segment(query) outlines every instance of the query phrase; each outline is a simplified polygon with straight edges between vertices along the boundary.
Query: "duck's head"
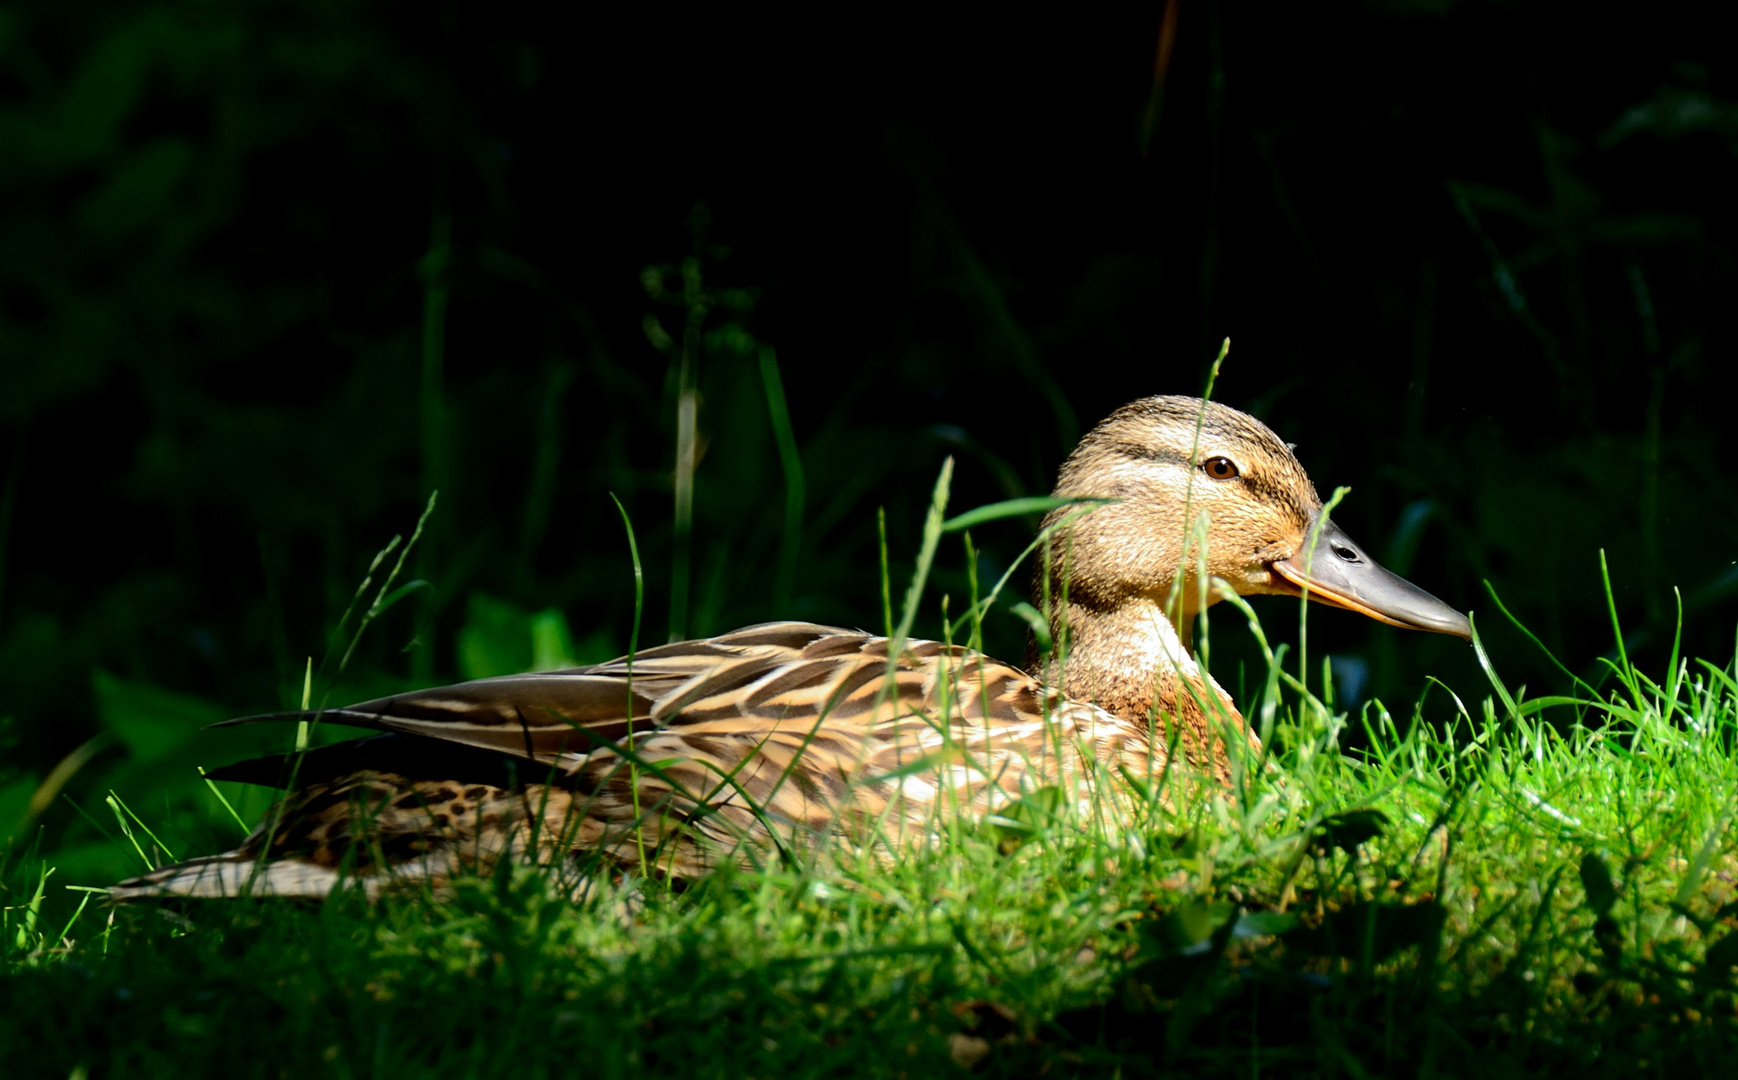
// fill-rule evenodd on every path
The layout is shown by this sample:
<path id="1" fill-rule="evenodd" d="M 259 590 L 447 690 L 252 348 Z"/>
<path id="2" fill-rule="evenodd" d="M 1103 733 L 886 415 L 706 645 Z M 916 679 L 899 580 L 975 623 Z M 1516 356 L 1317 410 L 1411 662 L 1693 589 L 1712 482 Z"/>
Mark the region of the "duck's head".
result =
<path id="1" fill-rule="evenodd" d="M 1158 396 L 1121 407 L 1086 436 L 1062 467 L 1056 495 L 1115 499 L 1073 522 L 1051 556 L 1052 596 L 1066 575 L 1070 609 L 1098 612 L 1168 604 L 1181 569 L 1180 608 L 1175 610 L 1183 632 L 1202 595 L 1196 573 L 1202 554 L 1191 540 L 1185 556 L 1187 523 L 1206 515 L 1205 569 L 1240 593 L 1300 595 L 1401 627 L 1471 638 L 1469 619 L 1430 594 L 1380 566 L 1330 520 L 1323 520 L 1321 497 L 1288 445 L 1257 419 L 1225 406 L 1188 397 Z M 1052 513 L 1053 522 L 1069 511 Z"/>

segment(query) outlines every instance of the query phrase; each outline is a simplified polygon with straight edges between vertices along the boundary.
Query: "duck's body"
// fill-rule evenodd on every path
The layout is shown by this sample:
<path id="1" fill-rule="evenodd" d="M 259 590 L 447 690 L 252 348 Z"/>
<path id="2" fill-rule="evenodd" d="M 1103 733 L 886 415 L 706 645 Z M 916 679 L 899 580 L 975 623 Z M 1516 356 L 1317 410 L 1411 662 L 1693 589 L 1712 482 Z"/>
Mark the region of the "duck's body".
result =
<path id="1" fill-rule="evenodd" d="M 743 862 L 765 861 L 830 831 L 883 842 L 930 831 L 936 811 L 980 813 L 1035 786 L 1082 775 L 1082 757 L 1143 770 L 1153 762 L 1149 728 L 1093 706 L 1059 698 L 1026 673 L 956 646 L 910 640 L 888 679 L 888 639 L 842 628 L 786 621 L 648 650 L 635 656 L 631 676 L 625 659 L 576 670 L 488 679 L 370 702 L 325 714 L 323 721 L 379 729 L 389 734 L 313 750 L 299 764 L 296 793 L 274 829 L 269 818 L 236 852 L 158 872 L 127 884 L 195 895 L 232 895 L 249 879 L 269 834 L 272 862 L 254 890 L 325 894 L 343 873 L 369 879 L 382 861 L 397 865 L 400 876 L 441 878 L 531 847 L 596 854 L 609 864 L 692 878 L 732 853 Z M 274 758 L 215 772 L 216 777 L 281 784 L 286 763 Z"/>
<path id="2" fill-rule="evenodd" d="M 290 758 L 241 763 L 213 776 L 294 787 L 292 793 L 236 851 L 163 869 L 117 886 L 119 896 L 272 894 L 322 896 L 347 876 L 375 890 L 397 881 L 441 881 L 494 864 L 504 853 L 692 877 L 728 858 L 761 863 L 834 832 L 894 851 L 902 838 L 929 835 L 941 814 L 981 814 L 1038 787 L 1061 783 L 1079 794 L 1101 776 L 1164 770 L 1168 746 L 1180 748 L 1173 770 L 1224 777 L 1227 743 L 1251 740 L 1230 699 L 1193 660 L 1183 638 L 1203 593 L 1190 570 L 1200 565 L 1239 592 L 1295 592 L 1306 582 L 1317 597 L 1401 625 L 1464 634 L 1464 617 L 1365 560 L 1373 575 L 1347 583 L 1343 576 L 1364 557 L 1320 516 L 1320 500 L 1288 448 L 1256 420 L 1191 398 L 1151 398 L 1123 408 L 1089 434 L 1064 467 L 1058 495 L 1119 500 L 1059 525 L 1039 591 L 1051 597 L 1057 652 L 1027 672 L 957 646 L 910 640 L 891 661 L 886 637 L 805 623 L 773 623 L 661 647 L 591 668 L 472 681 L 328 711 L 319 719 L 386 733 Z M 1183 560 L 1185 512 L 1210 514 L 1205 559 L 1195 546 Z M 1310 530 L 1339 554 L 1330 574 L 1306 571 Z"/>

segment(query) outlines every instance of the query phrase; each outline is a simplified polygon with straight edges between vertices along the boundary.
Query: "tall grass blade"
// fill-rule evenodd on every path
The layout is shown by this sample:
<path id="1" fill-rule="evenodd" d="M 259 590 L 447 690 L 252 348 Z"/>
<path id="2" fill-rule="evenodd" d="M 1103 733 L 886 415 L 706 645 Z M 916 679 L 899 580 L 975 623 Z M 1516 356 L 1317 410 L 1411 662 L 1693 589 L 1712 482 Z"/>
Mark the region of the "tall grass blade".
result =
<path id="1" fill-rule="evenodd" d="M 1090 497 L 1064 498 L 1046 496 L 1016 498 L 982 506 L 948 519 L 943 525 L 943 532 L 956 532 L 970 529 L 989 522 L 1011 518 L 1046 514 L 1052 510 L 1079 505 L 1099 505 L 1117 502 L 1116 498 L 1094 498 Z"/>
<path id="2" fill-rule="evenodd" d="M 626 659 L 626 695 L 627 699 L 625 715 L 631 718 L 634 712 L 633 677 L 633 665 L 638 646 L 644 599 L 644 580 L 643 569 L 631 520 L 620 499 L 611 491 L 610 496 L 616 507 L 623 523 L 629 546 L 634 579 L 634 598 L 633 619 Z M 630 762 L 630 784 L 636 827 L 636 842 L 642 879 L 649 877 L 643 834 L 640 824 L 642 817 L 639 802 L 638 762 Z M 624 738 L 631 740 L 631 733 Z"/>
<path id="3" fill-rule="evenodd" d="M 776 356 L 772 348 L 763 345 L 759 352 L 759 363 L 771 421 L 785 482 L 785 515 L 778 571 L 774 594 L 775 605 L 782 611 L 788 604 L 793 590 L 800 543 L 806 491 L 803 467 L 794 436 Z"/>
<path id="4" fill-rule="evenodd" d="M 1164 608 L 1174 625 L 1181 625 L 1179 606 L 1186 577 L 1184 571 L 1190 552 L 1190 542 L 1192 497 L 1196 468 L 1199 464 L 1200 435 L 1203 429 L 1206 409 L 1223 362 L 1230 348 L 1230 338 L 1226 337 L 1209 371 L 1203 391 L 1192 438 L 1188 476 L 1185 486 L 1183 508 L 1183 532 L 1181 552 L 1170 590 Z"/>
<path id="5" fill-rule="evenodd" d="M 1627 655 L 1627 650 L 1616 610 L 1614 597 L 1605 550 L 1601 548 L 1599 552 L 1602 584 L 1607 605 L 1607 609 L 1613 632 L 1618 660 L 1619 677 L 1631 691 L 1632 699 L 1639 708 L 1644 707 L 1635 678 L 1635 673 Z"/>
<path id="6" fill-rule="evenodd" d="M 889 672 L 898 664 L 898 657 L 915 621 L 922 593 L 933 562 L 942 532 L 945 508 L 948 500 L 955 461 L 950 455 L 944 461 L 934 488 L 930 505 L 926 518 L 919 552 L 911 581 L 905 595 L 899 623 L 890 637 L 889 656 Z"/>
<path id="7" fill-rule="evenodd" d="M 312 661 L 311 656 L 307 659 L 300 701 L 300 708 L 305 714 L 310 708 L 312 685 Z M 303 719 L 297 722 L 295 742 L 295 750 L 299 753 L 305 752 L 309 747 L 310 725 L 309 720 Z M 211 790 L 216 791 L 215 785 Z"/>
<path id="8" fill-rule="evenodd" d="M 250 831 L 246 823 L 217 786 L 206 774 L 206 770 L 201 766 L 195 766 L 198 772 L 213 795 L 243 831 L 244 836 Z M 300 745 L 297 749 L 303 749 Z"/>
<path id="9" fill-rule="evenodd" d="M 894 631 L 890 584 L 890 569 L 885 510 L 885 506 L 877 508 L 878 549 L 879 554 L 880 588 L 883 613 L 883 636 L 892 639 Z"/>

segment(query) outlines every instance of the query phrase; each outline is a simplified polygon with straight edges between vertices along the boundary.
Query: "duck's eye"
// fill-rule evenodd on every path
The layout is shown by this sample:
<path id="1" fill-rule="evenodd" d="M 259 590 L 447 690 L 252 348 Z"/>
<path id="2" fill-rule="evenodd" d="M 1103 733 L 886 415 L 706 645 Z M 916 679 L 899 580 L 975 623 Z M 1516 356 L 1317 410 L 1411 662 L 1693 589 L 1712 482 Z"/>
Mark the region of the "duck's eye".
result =
<path id="1" fill-rule="evenodd" d="M 1213 479 L 1222 481 L 1237 478 L 1240 474 L 1238 468 L 1229 458 L 1222 456 L 1215 456 L 1205 460 L 1202 467 L 1208 476 Z"/>

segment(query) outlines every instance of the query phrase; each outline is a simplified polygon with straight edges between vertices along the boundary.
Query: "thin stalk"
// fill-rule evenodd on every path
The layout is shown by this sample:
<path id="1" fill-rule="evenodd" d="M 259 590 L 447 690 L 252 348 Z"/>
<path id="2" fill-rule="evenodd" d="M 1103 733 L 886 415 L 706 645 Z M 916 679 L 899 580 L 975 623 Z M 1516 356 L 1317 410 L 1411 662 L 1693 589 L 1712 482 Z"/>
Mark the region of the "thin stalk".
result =
<path id="1" fill-rule="evenodd" d="M 337 641 L 355 608 L 372 584 L 374 574 L 395 549 L 399 556 L 360 620 L 349 644 L 338 664 L 336 674 L 342 675 L 365 631 L 372 621 L 406 596 L 428 586 L 427 579 L 418 579 L 396 589 L 391 589 L 412 550 L 416 549 L 438 501 L 438 491 L 432 491 L 409 541 L 400 546 L 400 537 L 396 536 L 373 558 L 368 571 L 338 623 L 320 669 L 323 674 Z M 280 799 L 272 809 L 256 863 L 249 882 L 249 889 L 263 871 L 288 802 Z M 293 792 L 306 751 L 306 744 L 300 740 L 283 789 Z M 312 675 L 306 673 L 304 681 L 303 710 L 311 708 Z M 322 692 L 321 709 L 325 707 L 325 695 L 332 688 L 328 684 Z"/>
<path id="2" fill-rule="evenodd" d="M 936 553 L 944 522 L 944 514 L 949 495 L 955 460 L 950 455 L 944 461 L 932 494 L 931 504 L 925 519 L 924 531 L 914 572 L 903 602 L 900 622 L 890 637 L 889 650 L 889 674 L 897 663 L 899 654 L 916 618 L 920 598 Z"/>
<path id="3" fill-rule="evenodd" d="M 1316 523 L 1309 533 L 1305 548 L 1303 564 L 1306 583 L 1301 587 L 1299 617 L 1299 679 L 1301 684 L 1307 685 L 1308 674 L 1307 657 L 1307 624 L 1309 593 L 1307 578 L 1312 566 L 1320 536 L 1321 529 L 1333 510 L 1350 491 L 1349 487 L 1337 487 L 1320 512 Z"/>
<path id="4" fill-rule="evenodd" d="M 343 674 L 363 634 L 372 621 L 404 597 L 418 590 L 428 588 L 430 579 L 422 578 L 410 582 L 394 591 L 391 587 L 401 572 L 411 551 L 418 548 L 438 501 L 438 491 L 433 489 L 409 540 L 399 552 L 398 559 L 377 592 L 375 599 L 363 615 L 348 647 L 339 663 L 337 673 Z M 375 560 L 376 567 L 393 546 L 389 544 Z M 367 588 L 371 575 L 358 591 L 358 596 Z"/>
<path id="5" fill-rule="evenodd" d="M 242 829 L 245 835 L 249 830 L 245 822 L 216 785 L 216 783 L 207 776 L 206 771 L 202 766 L 196 766 L 197 770 L 214 796 L 224 808 Z"/>
<path id="6" fill-rule="evenodd" d="M 701 331 L 709 306 L 703 287 L 699 258 L 693 255 L 682 262 L 683 297 L 687 312 L 683 333 L 677 352 L 677 426 L 672 539 L 672 561 L 669 641 L 674 642 L 686 638 L 692 567 L 693 496 L 697 461 L 697 420 L 698 404 L 697 371 L 701 348 Z"/>
<path id="7" fill-rule="evenodd" d="M 628 720 L 628 730 L 624 738 L 631 743 L 633 734 L 632 725 L 634 710 L 633 683 L 633 661 L 637 650 L 643 610 L 644 590 L 643 569 L 631 520 L 619 498 L 611 491 L 610 496 L 615 503 L 623 522 L 630 550 L 634 576 L 634 613 L 626 662 L 627 706 L 625 715 Z M 636 845 L 642 878 L 649 877 L 645 849 L 639 801 L 638 765 L 630 761 L 629 781 L 636 826 Z"/>
<path id="8" fill-rule="evenodd" d="M 115 817 L 124 837 L 131 844 L 145 866 L 148 872 L 157 869 L 156 864 L 145 854 L 125 816 L 116 797 L 112 793 L 105 800 Z"/>
<path id="9" fill-rule="evenodd" d="M 1643 707 L 1630 663 L 1615 606 L 1614 594 L 1611 585 L 1605 549 L 1601 548 L 1599 553 L 1603 587 L 1619 660 L 1620 676 L 1628 687 L 1638 707 Z"/>
<path id="10" fill-rule="evenodd" d="M 1184 570 L 1188 560 L 1191 525 L 1189 516 L 1190 512 L 1195 471 L 1199 466 L 1200 437 L 1204 424 L 1205 411 L 1223 362 L 1230 348 L 1230 338 L 1226 336 L 1210 369 L 1202 397 L 1202 405 L 1197 415 L 1189 461 L 1189 469 L 1182 517 L 1184 530 L 1182 553 L 1165 605 L 1166 616 L 1179 628 L 1179 634 L 1186 636 L 1189 632 L 1181 616 L 1180 606 L 1185 577 Z"/>
<path id="11" fill-rule="evenodd" d="M 883 611 L 883 632 L 885 637 L 891 639 L 893 635 L 893 622 L 890 583 L 890 569 L 885 507 L 878 507 L 877 517 L 880 579 L 881 596 Z"/>
<path id="12" fill-rule="evenodd" d="M 15 946 L 21 951 L 27 947 L 37 925 L 47 879 L 55 870 L 45 865 L 39 866 L 39 879 L 32 896 L 24 907 L 25 914 L 16 935 Z"/>
<path id="13" fill-rule="evenodd" d="M 762 346 L 759 352 L 759 362 L 773 430 L 786 486 L 785 515 L 778 574 L 774 594 L 775 605 L 781 610 L 788 604 L 793 590 L 806 492 L 804 472 L 795 440 L 776 356 L 772 347 Z"/>
<path id="14" fill-rule="evenodd" d="M 86 892 L 73 914 L 64 925 L 62 930 L 54 940 L 57 946 L 65 946 L 67 942 L 67 936 L 82 914 L 90 900 L 91 894 Z"/>
<path id="15" fill-rule="evenodd" d="M 312 660 L 309 656 L 305 667 L 304 680 L 300 700 L 300 708 L 305 714 L 310 708 L 312 681 Z M 310 734 L 310 722 L 305 718 L 298 721 L 296 734 L 295 749 L 299 754 L 308 749 Z"/>
<path id="16" fill-rule="evenodd" d="M 957 634 L 967 618 L 979 618 L 992 607 L 1025 558 L 1033 554 L 1055 534 L 1065 529 L 1075 521 L 1116 500 L 1108 499 L 1066 500 L 1063 504 L 1088 503 L 1041 530 L 1031 543 L 1013 560 L 988 595 L 977 601 L 974 607 L 953 624 L 950 632 Z M 1014 612 L 1031 623 L 1036 631 L 1040 628 L 1040 623 L 1031 621 L 1041 613 L 1022 602 L 1013 606 Z M 1043 639 L 1051 640 L 1049 623 L 1042 623 Z"/>

